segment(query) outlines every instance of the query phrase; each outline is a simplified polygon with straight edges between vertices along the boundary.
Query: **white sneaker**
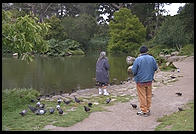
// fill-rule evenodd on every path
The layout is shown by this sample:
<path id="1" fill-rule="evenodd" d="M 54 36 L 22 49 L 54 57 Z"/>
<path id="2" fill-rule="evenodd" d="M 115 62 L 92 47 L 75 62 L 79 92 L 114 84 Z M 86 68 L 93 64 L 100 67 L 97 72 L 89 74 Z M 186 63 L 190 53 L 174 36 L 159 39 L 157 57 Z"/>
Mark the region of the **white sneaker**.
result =
<path id="1" fill-rule="evenodd" d="M 104 91 L 103 95 L 104 95 L 108 96 L 109 94 L 105 88 Z"/>
<path id="2" fill-rule="evenodd" d="M 104 93 L 103 92 L 101 88 L 99 88 L 99 93 L 100 95 Z"/>

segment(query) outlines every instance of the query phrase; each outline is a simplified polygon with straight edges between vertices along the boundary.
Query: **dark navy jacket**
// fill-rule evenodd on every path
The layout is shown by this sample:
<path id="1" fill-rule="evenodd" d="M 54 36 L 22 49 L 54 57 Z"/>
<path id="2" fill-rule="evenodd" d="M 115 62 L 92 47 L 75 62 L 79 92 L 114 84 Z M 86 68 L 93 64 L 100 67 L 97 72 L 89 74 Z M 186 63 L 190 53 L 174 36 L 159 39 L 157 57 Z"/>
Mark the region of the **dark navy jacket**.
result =
<path id="1" fill-rule="evenodd" d="M 156 60 L 151 56 L 147 54 L 142 54 L 142 55 L 136 58 L 133 64 L 132 71 L 134 75 L 134 79 L 136 83 L 140 82 L 141 83 L 145 82 L 149 82 L 153 80 L 154 74 L 154 73 L 157 69 L 158 68 L 156 62 Z"/>
<path id="2" fill-rule="evenodd" d="M 96 64 L 96 81 L 104 83 L 109 83 L 109 66 L 110 68 L 108 61 L 108 59 L 107 58 L 103 58 L 99 60 L 98 60 Z"/>

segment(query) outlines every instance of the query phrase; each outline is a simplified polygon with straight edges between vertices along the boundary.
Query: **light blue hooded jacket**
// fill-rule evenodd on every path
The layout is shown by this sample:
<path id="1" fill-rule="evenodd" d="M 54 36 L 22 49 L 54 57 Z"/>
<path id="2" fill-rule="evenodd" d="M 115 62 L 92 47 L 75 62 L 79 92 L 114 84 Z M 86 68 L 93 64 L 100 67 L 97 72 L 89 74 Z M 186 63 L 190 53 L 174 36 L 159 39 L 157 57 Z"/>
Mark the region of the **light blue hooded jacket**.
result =
<path id="1" fill-rule="evenodd" d="M 135 82 L 137 83 L 150 82 L 152 81 L 154 76 L 154 72 L 156 71 L 158 67 L 157 66 L 156 61 L 153 56 L 147 55 L 149 54 L 143 53 L 145 54 L 141 54 L 139 57 L 138 56 L 135 60 L 133 64 L 132 70 L 134 77 Z"/>

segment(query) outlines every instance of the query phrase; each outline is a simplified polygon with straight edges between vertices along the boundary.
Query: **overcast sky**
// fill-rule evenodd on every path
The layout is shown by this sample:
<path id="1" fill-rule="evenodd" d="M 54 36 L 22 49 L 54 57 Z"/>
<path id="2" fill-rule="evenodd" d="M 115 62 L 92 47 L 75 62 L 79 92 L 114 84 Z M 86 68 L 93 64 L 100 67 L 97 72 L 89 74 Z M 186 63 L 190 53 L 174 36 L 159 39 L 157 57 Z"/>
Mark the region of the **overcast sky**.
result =
<path id="1" fill-rule="evenodd" d="M 185 3 L 173 3 L 169 5 L 166 5 L 164 6 L 164 9 L 166 9 L 166 11 L 168 11 L 168 14 L 172 16 L 178 13 L 177 12 L 179 7 L 182 6 L 183 7 L 185 5 Z M 167 15 L 167 14 L 164 14 L 164 15 Z M 169 11 L 168 10 L 169 10 Z"/>

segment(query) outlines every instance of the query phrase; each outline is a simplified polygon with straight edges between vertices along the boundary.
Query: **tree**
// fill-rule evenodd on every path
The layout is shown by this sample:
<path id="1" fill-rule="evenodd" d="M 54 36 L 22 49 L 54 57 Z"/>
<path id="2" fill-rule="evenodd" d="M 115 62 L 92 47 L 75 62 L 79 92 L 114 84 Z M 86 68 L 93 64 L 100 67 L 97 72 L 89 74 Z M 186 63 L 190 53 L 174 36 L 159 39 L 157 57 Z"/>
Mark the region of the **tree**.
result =
<path id="1" fill-rule="evenodd" d="M 50 18 L 45 20 L 45 22 L 49 24 L 51 27 L 49 30 L 47 35 L 46 36 L 46 40 L 49 40 L 53 38 L 60 41 L 67 39 L 67 35 L 68 36 L 66 32 L 65 32 L 61 23 L 61 20 L 55 16 L 53 16 Z"/>
<path id="2" fill-rule="evenodd" d="M 119 11 L 114 13 L 114 20 L 111 21 L 109 25 L 109 29 L 111 38 L 110 38 L 108 46 L 108 51 L 112 53 L 128 53 L 132 55 L 136 54 L 135 53 L 134 51 L 137 51 L 142 42 L 145 41 L 146 31 L 145 27 L 142 24 L 136 16 L 131 13 L 131 10 L 130 10 L 126 8 L 121 8 Z"/>
<path id="3" fill-rule="evenodd" d="M 185 6 L 181 8 L 183 9 L 179 8 L 179 13 L 178 11 L 179 15 L 179 18 L 182 22 L 185 27 L 185 32 L 189 34 L 189 37 L 188 35 L 190 43 L 194 43 L 194 3 L 188 3 L 184 5 Z"/>
<path id="4" fill-rule="evenodd" d="M 24 17 L 12 18 L 12 16 L 11 12 L 7 11 L 2 11 L 2 20 L 2 42 L 3 48 L 8 48 L 10 52 L 18 53 L 19 57 L 19 58 L 26 59 L 32 61 L 31 52 L 34 52 L 39 53 L 47 51 L 48 46 L 46 42 L 43 38 L 47 32 L 49 27 L 51 27 L 46 23 L 37 23 L 38 18 L 31 18 L 30 16 L 26 15 Z"/>
<path id="5" fill-rule="evenodd" d="M 188 40 L 188 35 L 185 31 L 185 27 L 182 22 L 179 18 L 179 16 L 168 16 L 167 18 L 160 28 L 156 36 L 155 35 L 154 43 L 157 44 L 167 45 L 167 46 L 175 48 L 179 50 L 183 47 L 182 46 L 186 44 Z"/>
<path id="6" fill-rule="evenodd" d="M 68 34 L 68 38 L 74 40 L 78 41 L 82 46 L 83 49 L 86 50 L 87 50 L 89 40 L 93 37 L 95 32 L 96 32 L 97 28 L 97 24 L 95 18 L 94 18 L 91 16 L 86 14 L 82 14 L 77 17 L 64 17 L 62 21 L 62 24 L 64 28 L 64 31 Z"/>

